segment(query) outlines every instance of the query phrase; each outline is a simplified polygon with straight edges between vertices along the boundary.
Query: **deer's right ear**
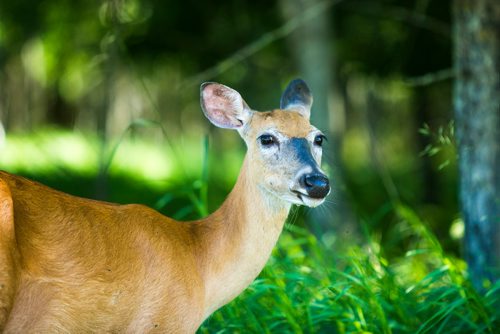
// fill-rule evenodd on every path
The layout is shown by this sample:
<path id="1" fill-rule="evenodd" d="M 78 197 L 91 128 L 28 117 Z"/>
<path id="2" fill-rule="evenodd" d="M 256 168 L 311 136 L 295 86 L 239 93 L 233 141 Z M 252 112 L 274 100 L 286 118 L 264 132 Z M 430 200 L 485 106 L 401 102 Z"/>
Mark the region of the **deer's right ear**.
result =
<path id="1" fill-rule="evenodd" d="M 202 83 L 200 90 L 200 98 L 202 110 L 207 118 L 215 125 L 222 128 L 239 129 L 243 127 L 252 116 L 252 112 L 239 93 L 231 88 L 221 84 L 210 82 Z"/>
<path id="2" fill-rule="evenodd" d="M 294 110 L 298 112 L 304 117 L 309 120 L 310 116 L 311 108 L 313 101 L 313 97 L 311 92 L 307 84 L 301 79 L 296 79 L 291 81 L 287 87 L 282 95 L 280 103 L 280 108 L 286 110 Z"/>

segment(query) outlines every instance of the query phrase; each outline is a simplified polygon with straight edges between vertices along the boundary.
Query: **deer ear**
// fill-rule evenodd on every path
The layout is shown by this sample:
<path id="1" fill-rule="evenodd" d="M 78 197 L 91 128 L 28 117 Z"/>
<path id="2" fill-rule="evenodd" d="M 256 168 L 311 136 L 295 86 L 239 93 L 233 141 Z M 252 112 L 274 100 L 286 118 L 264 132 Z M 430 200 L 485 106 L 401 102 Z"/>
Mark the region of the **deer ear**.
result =
<path id="1" fill-rule="evenodd" d="M 296 79 L 291 81 L 283 93 L 281 99 L 280 104 L 280 108 L 286 110 L 291 110 L 299 112 L 302 116 L 309 120 L 310 116 L 310 113 L 313 100 L 312 94 L 309 88 L 305 82 L 301 79 Z"/>
<path id="2" fill-rule="evenodd" d="M 201 107 L 206 117 L 215 125 L 222 128 L 236 129 L 240 129 L 247 123 L 251 116 L 252 112 L 239 93 L 231 88 L 221 84 L 210 82 L 201 84 L 200 93 Z"/>

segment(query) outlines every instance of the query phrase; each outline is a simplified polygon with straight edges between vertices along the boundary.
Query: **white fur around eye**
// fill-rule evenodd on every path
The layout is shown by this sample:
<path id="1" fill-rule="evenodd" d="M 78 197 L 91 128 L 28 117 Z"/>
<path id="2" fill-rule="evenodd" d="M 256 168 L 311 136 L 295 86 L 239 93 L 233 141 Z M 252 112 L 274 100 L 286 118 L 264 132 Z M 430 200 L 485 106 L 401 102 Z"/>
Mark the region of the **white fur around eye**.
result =
<path id="1" fill-rule="evenodd" d="M 319 164 L 321 163 L 323 148 L 323 146 L 316 145 L 315 143 L 315 139 L 318 135 L 322 135 L 322 134 L 319 130 L 315 129 L 316 131 L 311 132 L 308 136 L 308 139 L 310 143 L 311 147 L 311 152 L 314 158 L 318 163 Z"/>

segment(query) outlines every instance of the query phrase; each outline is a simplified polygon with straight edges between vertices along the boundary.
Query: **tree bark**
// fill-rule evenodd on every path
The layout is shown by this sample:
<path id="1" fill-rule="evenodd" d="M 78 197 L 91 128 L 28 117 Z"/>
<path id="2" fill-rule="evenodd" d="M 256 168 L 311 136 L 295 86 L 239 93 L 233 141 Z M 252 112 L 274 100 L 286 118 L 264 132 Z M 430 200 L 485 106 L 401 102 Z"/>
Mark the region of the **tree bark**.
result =
<path id="1" fill-rule="evenodd" d="M 500 87 L 500 0 L 454 0 L 454 47 L 456 79 L 454 86 L 454 104 L 456 124 L 456 136 L 458 143 L 460 182 L 460 199 L 465 227 L 465 254 L 471 281 L 480 292 L 499 279 L 500 257 Z"/>
<path id="2" fill-rule="evenodd" d="M 100 142 L 99 163 L 99 168 L 95 186 L 95 198 L 101 200 L 106 200 L 108 196 L 108 169 L 111 162 L 108 153 L 108 121 L 110 110 L 113 106 L 115 95 L 115 87 L 116 75 L 118 71 L 119 55 L 119 42 L 121 37 L 120 30 L 120 23 L 118 19 L 120 8 L 123 4 L 121 0 L 108 0 L 108 24 L 109 26 L 108 33 L 111 37 L 107 43 L 103 43 L 106 56 L 106 60 L 103 64 L 104 79 L 102 83 L 102 94 L 101 107 L 96 110 L 96 120 L 97 134 Z"/>
<path id="3" fill-rule="evenodd" d="M 333 95 L 334 73 L 334 58 L 330 19 L 332 12 L 326 11 L 305 22 L 289 36 L 288 40 L 292 55 L 298 65 L 299 75 L 310 85 L 314 98 L 313 109 L 311 115 L 311 123 L 317 126 L 327 135 L 328 141 L 323 154 L 323 164 L 331 169 L 330 175 L 333 186 L 331 197 L 334 205 L 324 205 L 321 210 L 311 210 L 311 226 L 315 234 L 319 237 L 329 231 L 333 231 L 339 241 L 345 240 L 345 234 L 356 234 L 357 232 L 351 212 L 345 198 L 345 187 L 340 166 L 340 153 L 344 128 L 343 120 L 345 115 L 341 115 L 345 110 L 333 110 L 329 99 Z M 321 0 L 282 0 L 280 3 L 281 11 L 285 19 L 290 19 L 299 15 L 307 9 L 318 5 Z"/>

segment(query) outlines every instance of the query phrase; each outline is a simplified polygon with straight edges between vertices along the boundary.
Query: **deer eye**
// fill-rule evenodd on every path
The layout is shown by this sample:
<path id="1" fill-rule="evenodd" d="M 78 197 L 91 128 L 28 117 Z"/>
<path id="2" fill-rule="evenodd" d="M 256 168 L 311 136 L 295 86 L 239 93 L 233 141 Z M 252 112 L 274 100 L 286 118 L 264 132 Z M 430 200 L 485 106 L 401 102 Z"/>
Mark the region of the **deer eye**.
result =
<path id="1" fill-rule="evenodd" d="M 268 147 L 269 146 L 274 145 L 278 143 L 277 139 L 273 136 L 268 134 L 263 134 L 258 138 L 262 146 Z"/>
<path id="2" fill-rule="evenodd" d="M 321 147 L 323 145 L 323 141 L 328 139 L 326 138 L 327 137 L 321 134 L 319 135 L 317 135 L 314 139 L 314 144 Z"/>

